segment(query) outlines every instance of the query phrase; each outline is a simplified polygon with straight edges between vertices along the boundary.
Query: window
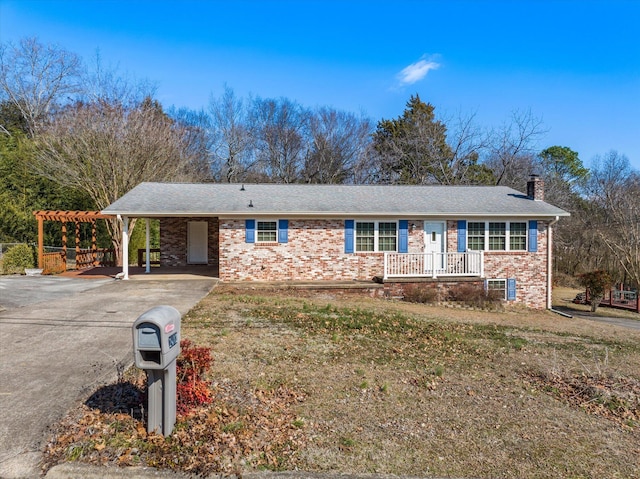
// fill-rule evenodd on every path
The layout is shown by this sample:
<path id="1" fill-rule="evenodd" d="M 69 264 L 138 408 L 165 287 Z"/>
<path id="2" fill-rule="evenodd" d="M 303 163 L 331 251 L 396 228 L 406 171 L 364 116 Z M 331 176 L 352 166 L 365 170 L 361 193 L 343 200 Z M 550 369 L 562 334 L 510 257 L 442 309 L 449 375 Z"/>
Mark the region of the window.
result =
<path id="1" fill-rule="evenodd" d="M 277 242 L 277 221 L 257 221 L 257 242 Z"/>
<path id="2" fill-rule="evenodd" d="M 392 222 L 380 222 L 378 228 L 378 245 L 379 243 L 378 251 L 396 251 L 396 242 L 397 236 L 396 227 L 396 223 Z"/>
<path id="3" fill-rule="evenodd" d="M 489 222 L 489 240 L 488 244 L 489 246 L 489 250 L 506 250 L 506 223 L 502 222 Z"/>
<path id="4" fill-rule="evenodd" d="M 485 222 L 468 222 L 468 250 L 484 250 L 485 228 Z"/>
<path id="5" fill-rule="evenodd" d="M 356 222 L 355 234 L 356 252 L 372 252 L 397 251 L 397 222 Z"/>
<path id="6" fill-rule="evenodd" d="M 356 222 L 356 251 L 375 251 L 375 223 L 371 222 Z"/>
<path id="7" fill-rule="evenodd" d="M 527 222 L 511 222 L 510 225 L 510 233 L 509 231 L 510 242 L 509 249 L 513 251 L 522 251 L 526 250 L 527 246 Z"/>
<path id="8" fill-rule="evenodd" d="M 469 222 L 467 226 L 467 250 L 474 250 L 503 251 L 527 251 L 527 237 L 528 231 L 526 222 Z"/>
<path id="9" fill-rule="evenodd" d="M 505 300 L 507 299 L 507 284 L 506 280 L 502 279 L 491 279 L 487 281 L 487 294 L 492 298 L 497 298 Z"/>

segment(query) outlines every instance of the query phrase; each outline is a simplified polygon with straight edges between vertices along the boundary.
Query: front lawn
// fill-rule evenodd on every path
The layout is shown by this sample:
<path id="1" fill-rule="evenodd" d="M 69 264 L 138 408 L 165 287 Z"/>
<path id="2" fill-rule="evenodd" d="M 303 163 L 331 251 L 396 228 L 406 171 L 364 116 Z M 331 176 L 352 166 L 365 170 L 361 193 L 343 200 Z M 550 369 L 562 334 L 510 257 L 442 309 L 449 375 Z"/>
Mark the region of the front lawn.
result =
<path id="1" fill-rule="evenodd" d="M 104 400 L 100 409 L 84 407 L 72 413 L 54 436 L 47 452 L 47 466 L 65 460 L 124 465 L 146 464 L 204 473 L 240 473 L 258 469 L 382 473 L 417 476 L 553 478 L 566 477 L 640 477 L 640 333 L 593 322 L 523 309 L 494 312 L 429 306 L 323 293 L 219 286 L 183 319 L 183 336 L 193 343 L 210 348 L 214 360 L 210 372 L 213 402 L 180 419 L 170 439 L 146 435 L 139 411 L 108 411 Z M 131 370 L 122 381 L 138 400 L 141 375 Z"/>

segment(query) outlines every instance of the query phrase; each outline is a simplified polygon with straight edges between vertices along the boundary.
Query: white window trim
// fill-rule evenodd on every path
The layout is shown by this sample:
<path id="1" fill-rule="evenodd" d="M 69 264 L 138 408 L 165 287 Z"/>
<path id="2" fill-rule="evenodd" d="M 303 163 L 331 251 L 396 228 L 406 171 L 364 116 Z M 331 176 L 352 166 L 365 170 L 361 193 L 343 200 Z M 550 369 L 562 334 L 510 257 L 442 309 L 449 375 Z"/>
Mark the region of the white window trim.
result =
<path id="1" fill-rule="evenodd" d="M 279 220 L 265 219 L 259 220 L 261 219 L 255 219 L 255 244 L 272 244 L 278 242 L 278 228 Z M 260 231 L 258 225 L 261 223 L 275 223 L 276 228 L 275 229 L 275 239 L 266 241 L 264 240 L 259 240 L 259 233 Z M 267 230 L 263 230 L 262 232 L 266 232 Z M 272 230 L 268 230 L 270 232 Z"/>
<path id="2" fill-rule="evenodd" d="M 491 279 L 487 279 L 486 286 L 487 292 L 491 291 L 493 290 L 489 288 L 489 283 L 494 282 L 502 282 L 504 286 L 504 297 L 501 299 L 507 301 L 508 291 L 508 283 L 507 279 L 497 278 L 493 278 Z M 495 290 L 497 289 L 492 289 Z"/>
<path id="3" fill-rule="evenodd" d="M 528 252 L 529 242 L 529 224 L 527 220 L 503 220 L 499 221 L 493 220 L 468 220 L 467 225 L 470 223 L 484 223 L 484 247 L 483 251 L 488 252 L 516 252 L 523 253 Z M 489 249 L 489 240 L 490 236 L 489 227 L 489 223 L 505 223 L 505 249 Z M 524 245 L 524 249 L 511 249 L 510 239 L 511 223 L 525 223 L 525 233 L 524 237 L 525 241 Z M 469 250 L 469 234 L 467 234 L 467 243 L 466 247 L 468 251 L 481 251 L 479 250 Z"/>
<path id="4" fill-rule="evenodd" d="M 379 220 L 356 220 L 354 222 L 354 253 L 373 253 L 396 252 L 398 251 L 399 235 L 399 220 L 387 220 L 383 219 Z M 363 251 L 358 249 L 358 223 L 374 223 L 374 247 L 373 251 Z M 395 223 L 395 250 L 391 251 L 392 250 L 379 251 L 379 223 Z"/>

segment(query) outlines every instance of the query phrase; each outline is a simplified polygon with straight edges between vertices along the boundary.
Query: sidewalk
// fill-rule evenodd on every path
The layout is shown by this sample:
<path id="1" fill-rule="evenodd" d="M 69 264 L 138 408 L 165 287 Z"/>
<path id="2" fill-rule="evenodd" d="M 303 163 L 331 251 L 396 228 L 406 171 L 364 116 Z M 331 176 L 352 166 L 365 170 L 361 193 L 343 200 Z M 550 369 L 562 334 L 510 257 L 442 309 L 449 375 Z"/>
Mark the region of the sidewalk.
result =
<path id="1" fill-rule="evenodd" d="M 82 279 L 35 277 L 1 277 L 0 302 L 6 309 L 0 309 L 0 409 L 0 477 L 8 479 L 38 477 L 40 473 L 38 464 L 50 427 L 99 386 L 116 380 L 118 370 L 132 364 L 132 324 L 138 316 L 152 307 L 163 304 L 174 306 L 184 315 L 215 286 L 216 280 L 211 278 L 187 279 L 150 279 L 143 281 L 122 281 L 103 279 L 95 282 Z"/>

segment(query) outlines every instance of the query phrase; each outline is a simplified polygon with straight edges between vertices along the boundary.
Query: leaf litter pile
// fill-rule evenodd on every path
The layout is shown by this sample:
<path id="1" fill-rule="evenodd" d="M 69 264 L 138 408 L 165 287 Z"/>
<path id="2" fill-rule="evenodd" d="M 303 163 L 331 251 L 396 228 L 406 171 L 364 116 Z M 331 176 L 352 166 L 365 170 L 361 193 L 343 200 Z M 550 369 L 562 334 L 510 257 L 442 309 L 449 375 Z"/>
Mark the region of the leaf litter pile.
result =
<path id="1" fill-rule="evenodd" d="M 101 389 L 59 425 L 46 450 L 45 469 L 66 460 L 108 465 L 161 467 L 201 474 L 237 474 L 260 469 L 379 473 L 419 476 L 556 478 L 561 477 L 640 477 L 640 421 L 638 411 L 640 356 L 639 335 L 619 334 L 576 320 L 561 320 L 550 313 L 518 310 L 497 312 L 465 311 L 306 291 L 259 290 L 228 286 L 217 288 L 183 319 L 183 336 L 210 351 L 213 360 L 206 374 L 206 392 L 200 383 L 177 389 L 193 402 L 178 419 L 175 430 L 169 438 L 145 433 L 144 374 L 132 368 L 119 383 Z M 594 375 L 586 366 L 607 354 L 606 370 Z M 189 362 L 201 361 L 195 353 Z"/>

